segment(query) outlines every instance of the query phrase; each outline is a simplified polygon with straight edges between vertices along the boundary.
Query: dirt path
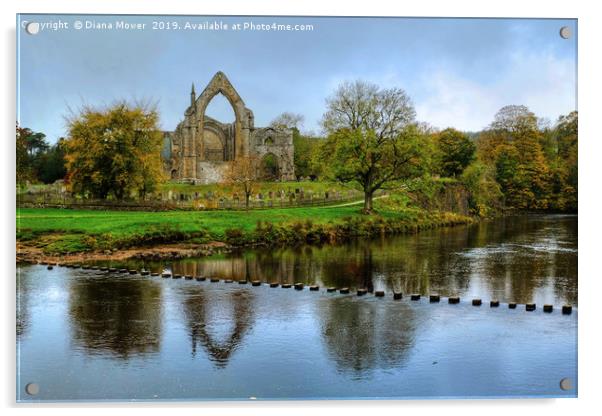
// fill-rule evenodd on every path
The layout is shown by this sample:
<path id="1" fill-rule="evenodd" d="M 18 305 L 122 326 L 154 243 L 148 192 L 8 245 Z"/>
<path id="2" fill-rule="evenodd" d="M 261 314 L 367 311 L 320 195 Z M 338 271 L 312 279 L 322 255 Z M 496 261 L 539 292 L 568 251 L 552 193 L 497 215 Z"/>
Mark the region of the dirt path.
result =
<path id="1" fill-rule="evenodd" d="M 361 200 L 355 201 L 336 205 L 326 206 L 323 208 L 335 208 L 363 204 L 365 200 Z M 387 194 L 379 196 L 373 198 L 373 200 L 381 199 L 389 197 L 389 196 L 390 195 Z"/>
<path id="2" fill-rule="evenodd" d="M 17 263 L 33 263 L 44 262 L 53 264 L 56 263 L 81 263 L 89 261 L 108 260 L 124 260 L 132 258 L 147 259 L 160 259 L 171 258 L 169 259 L 207 256 L 217 253 L 230 251 L 231 247 L 228 244 L 219 242 L 210 243 L 201 245 L 179 244 L 169 244 L 153 247 L 133 248 L 111 251 L 78 253 L 56 256 L 48 255 L 43 252 L 42 248 L 27 246 L 17 242 L 17 252 L 16 259 Z"/>

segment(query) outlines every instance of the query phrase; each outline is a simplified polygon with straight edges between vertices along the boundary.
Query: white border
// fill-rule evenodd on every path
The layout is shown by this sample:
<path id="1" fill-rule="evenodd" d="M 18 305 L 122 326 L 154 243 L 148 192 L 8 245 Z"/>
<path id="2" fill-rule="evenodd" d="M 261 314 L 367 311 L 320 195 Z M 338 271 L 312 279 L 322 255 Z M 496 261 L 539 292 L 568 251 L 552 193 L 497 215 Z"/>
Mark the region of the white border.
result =
<path id="1" fill-rule="evenodd" d="M 600 62 L 602 16 L 596 10 L 594 1 L 562 1 L 528 2 L 524 0 L 500 0 L 496 2 L 463 0 L 442 1 L 426 0 L 398 3 L 375 0 L 352 4 L 348 1 L 307 0 L 287 3 L 283 0 L 229 1 L 155 0 L 85 1 L 55 0 L 51 2 L 39 0 L 11 0 L 0 3 L 3 34 L 2 75 L 4 97 L 0 105 L 4 128 L 4 140 L 1 189 L 4 232 L 1 240 L 4 269 L 3 277 L 2 332 L 5 336 L 1 346 L 3 374 L 1 378 L 2 406 L 8 408 L 7 414 L 41 411 L 51 415 L 81 414 L 80 407 L 86 407 L 85 413 L 104 416 L 109 408 L 127 408 L 128 414 L 163 415 L 167 409 L 179 415 L 206 412 L 217 415 L 243 411 L 252 415 L 327 413 L 342 411 L 349 415 L 361 415 L 374 408 L 380 414 L 437 412 L 452 415 L 484 414 L 491 415 L 519 415 L 527 412 L 544 415 L 588 414 L 597 411 L 600 368 L 600 341 L 599 298 L 602 276 L 600 272 L 598 239 L 602 234 L 598 212 L 602 203 L 600 196 L 601 134 L 600 76 L 602 69 Z M 579 214 L 579 399 L 501 400 L 443 400 L 387 402 L 378 401 L 215 403 L 194 403 L 66 405 L 15 405 L 15 334 L 14 325 L 15 303 L 14 256 L 15 207 L 14 186 L 15 59 L 15 16 L 17 12 L 41 13 L 190 14 L 281 15 L 343 15 L 479 17 L 550 17 L 579 19 L 579 68 L 580 148 L 579 173 L 580 177 Z"/>

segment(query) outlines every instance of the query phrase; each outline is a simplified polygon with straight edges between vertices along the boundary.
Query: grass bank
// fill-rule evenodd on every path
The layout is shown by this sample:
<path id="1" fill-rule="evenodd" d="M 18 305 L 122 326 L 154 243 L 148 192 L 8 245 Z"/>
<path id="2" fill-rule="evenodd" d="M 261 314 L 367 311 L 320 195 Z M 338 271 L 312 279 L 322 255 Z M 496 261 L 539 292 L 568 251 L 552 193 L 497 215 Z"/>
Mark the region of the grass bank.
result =
<path id="1" fill-rule="evenodd" d="M 17 210 L 17 239 L 20 244 L 41 249 L 45 254 L 59 254 L 140 247 L 149 247 L 172 243 L 203 244 L 216 241 L 236 245 L 259 244 L 289 244 L 343 241 L 352 237 L 384 234 L 413 233 L 423 229 L 460 224 L 471 222 L 471 218 L 451 213 L 431 212 L 407 206 L 407 201 L 401 197 L 393 197 L 374 201 L 378 214 L 367 216 L 360 213 L 361 204 L 332 207 L 309 207 L 248 211 L 179 211 L 157 212 L 114 211 L 21 208 Z"/>

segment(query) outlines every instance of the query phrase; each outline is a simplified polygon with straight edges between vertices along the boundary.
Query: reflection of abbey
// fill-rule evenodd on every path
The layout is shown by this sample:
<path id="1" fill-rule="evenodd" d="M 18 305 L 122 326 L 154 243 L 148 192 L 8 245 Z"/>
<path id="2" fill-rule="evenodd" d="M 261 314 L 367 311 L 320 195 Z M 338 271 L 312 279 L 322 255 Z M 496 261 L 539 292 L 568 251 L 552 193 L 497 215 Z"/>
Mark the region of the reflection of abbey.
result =
<path id="1" fill-rule="evenodd" d="M 234 163 L 244 157 L 252 157 L 259 160 L 258 174 L 266 180 L 293 180 L 294 176 L 292 131 L 288 129 L 262 128 L 255 128 L 253 113 L 245 104 L 223 72 L 217 72 L 197 99 L 193 84 L 190 106 L 186 109 L 184 119 L 173 132 L 165 132 L 165 138 L 163 155 L 166 172 L 172 179 L 184 182 L 205 183 L 214 183 L 222 180 L 229 163 Z M 236 120 L 230 124 L 224 124 L 204 114 L 209 103 L 219 93 L 226 97 L 232 106 Z"/>

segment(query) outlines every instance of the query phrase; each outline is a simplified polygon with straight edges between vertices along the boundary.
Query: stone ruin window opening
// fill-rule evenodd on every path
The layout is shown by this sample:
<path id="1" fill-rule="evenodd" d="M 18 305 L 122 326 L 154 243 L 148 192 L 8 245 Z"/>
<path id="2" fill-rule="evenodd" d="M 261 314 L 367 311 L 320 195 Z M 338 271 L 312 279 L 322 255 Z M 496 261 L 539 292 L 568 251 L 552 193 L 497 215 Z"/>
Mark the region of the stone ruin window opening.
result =
<path id="1" fill-rule="evenodd" d="M 268 153 L 262 157 L 260 165 L 260 174 L 261 178 L 265 180 L 272 181 L 277 180 L 280 176 L 280 170 L 277 157 L 272 153 Z"/>
<path id="2" fill-rule="evenodd" d="M 273 180 L 291 180 L 295 179 L 293 159 L 294 148 L 292 130 L 283 128 L 263 127 L 255 127 L 253 111 L 246 107 L 244 101 L 223 72 L 217 71 L 198 97 L 193 83 L 190 92 L 190 104 L 184 112 L 184 120 L 177 125 L 174 131 L 164 131 L 164 150 L 162 154 L 167 176 L 184 183 L 218 183 L 222 181 L 229 162 L 237 163 L 245 157 L 250 156 L 262 158 L 268 153 L 272 154 L 264 160 L 264 173 Z"/>
<path id="3" fill-rule="evenodd" d="M 236 121 L 236 117 L 233 106 L 225 95 L 220 91 L 214 96 L 210 100 L 205 110 L 205 114 L 204 155 L 204 160 L 218 162 L 231 160 L 231 150 L 233 143 L 229 143 L 233 137 L 233 127 Z M 212 120 L 218 122 L 218 126 L 212 125 Z M 219 124 L 223 125 L 221 129 Z"/>

